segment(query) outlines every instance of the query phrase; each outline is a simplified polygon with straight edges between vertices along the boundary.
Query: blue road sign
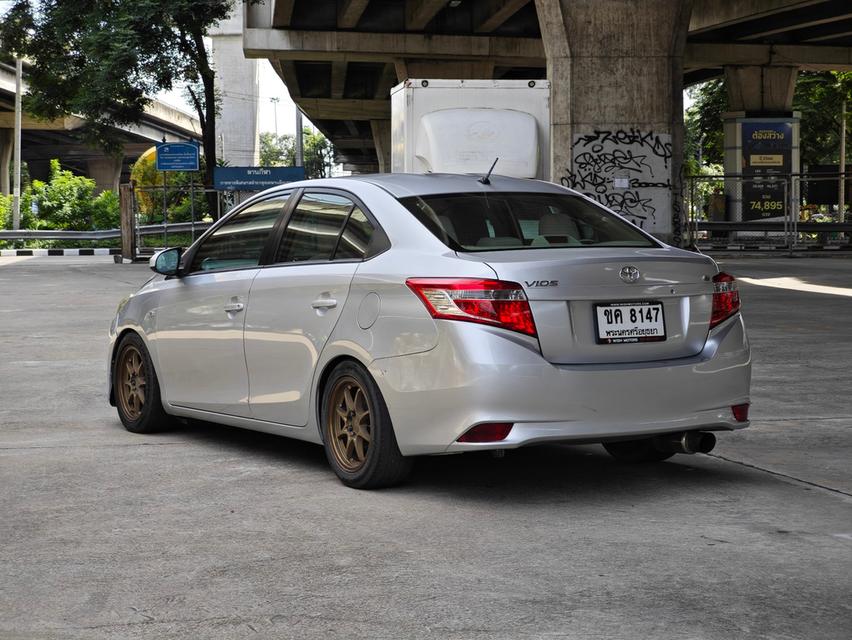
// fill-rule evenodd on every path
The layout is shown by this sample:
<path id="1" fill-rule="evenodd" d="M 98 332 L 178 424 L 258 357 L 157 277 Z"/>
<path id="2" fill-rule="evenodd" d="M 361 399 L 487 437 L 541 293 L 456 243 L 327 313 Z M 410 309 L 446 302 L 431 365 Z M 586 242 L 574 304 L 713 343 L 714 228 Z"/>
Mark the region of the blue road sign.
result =
<path id="1" fill-rule="evenodd" d="M 250 191 L 257 191 L 288 182 L 303 180 L 305 176 L 304 167 L 214 167 L 214 187 L 219 190 Z"/>
<path id="2" fill-rule="evenodd" d="M 160 171 L 199 171 L 199 148 L 197 144 L 193 142 L 169 142 L 167 143 L 161 143 L 156 145 L 156 168 Z"/>

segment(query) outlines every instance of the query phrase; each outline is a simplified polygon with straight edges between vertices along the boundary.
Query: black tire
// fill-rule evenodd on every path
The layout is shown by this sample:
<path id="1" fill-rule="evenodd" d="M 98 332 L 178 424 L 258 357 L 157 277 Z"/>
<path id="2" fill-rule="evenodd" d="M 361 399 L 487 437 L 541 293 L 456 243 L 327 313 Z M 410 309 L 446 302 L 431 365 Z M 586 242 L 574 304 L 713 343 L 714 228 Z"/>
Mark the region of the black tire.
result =
<path id="1" fill-rule="evenodd" d="M 603 446 L 609 454 L 619 461 L 629 463 L 640 463 L 661 462 L 671 457 L 676 454 L 669 452 L 663 452 L 654 447 L 652 439 L 646 438 L 647 439 L 603 443 Z"/>
<path id="2" fill-rule="evenodd" d="M 128 431 L 142 434 L 158 432 L 168 428 L 173 420 L 163 409 L 158 381 L 154 367 L 144 342 L 138 334 L 128 333 L 120 342 L 113 365 L 112 378 L 114 398 L 119 417 Z"/>
<path id="3" fill-rule="evenodd" d="M 374 489 L 392 486 L 400 483 L 407 477 L 413 466 L 413 461 L 400 453 L 391 420 L 386 405 L 376 384 L 365 369 L 351 360 L 337 365 L 327 379 L 320 402 L 320 429 L 328 462 L 340 480 L 349 487 L 361 489 Z"/>

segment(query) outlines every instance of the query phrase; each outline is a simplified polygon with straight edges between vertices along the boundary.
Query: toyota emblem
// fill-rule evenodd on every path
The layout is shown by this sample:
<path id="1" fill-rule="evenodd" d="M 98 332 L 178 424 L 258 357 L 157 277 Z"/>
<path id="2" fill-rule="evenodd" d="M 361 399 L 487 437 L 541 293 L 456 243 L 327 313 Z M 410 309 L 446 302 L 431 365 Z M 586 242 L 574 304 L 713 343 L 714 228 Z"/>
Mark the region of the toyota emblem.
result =
<path id="1" fill-rule="evenodd" d="M 621 268 L 619 275 L 622 280 L 626 283 L 634 283 L 638 280 L 641 275 L 639 269 L 634 266 L 625 266 Z"/>

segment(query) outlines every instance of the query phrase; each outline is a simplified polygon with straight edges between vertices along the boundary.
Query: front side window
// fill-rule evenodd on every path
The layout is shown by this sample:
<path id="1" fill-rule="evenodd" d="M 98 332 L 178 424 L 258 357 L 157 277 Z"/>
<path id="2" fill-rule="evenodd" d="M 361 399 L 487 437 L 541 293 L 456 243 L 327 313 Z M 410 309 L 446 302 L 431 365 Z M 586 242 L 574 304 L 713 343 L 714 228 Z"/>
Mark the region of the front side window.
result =
<path id="1" fill-rule="evenodd" d="M 342 228 L 354 206 L 353 201 L 343 196 L 321 193 L 310 193 L 303 196 L 290 218 L 281 241 L 275 262 L 280 263 L 330 260 L 337 244 Z"/>
<path id="2" fill-rule="evenodd" d="M 252 267 L 258 265 L 265 245 L 275 223 L 282 211 L 287 200 L 287 196 L 281 196 L 260 202 L 248 207 L 224 223 L 202 242 L 194 256 L 190 268 L 189 273 Z"/>
<path id="3" fill-rule="evenodd" d="M 658 245 L 633 226 L 602 208 L 578 196 L 568 194 L 514 193 L 457 193 L 403 198 L 399 201 L 429 230 L 452 249 L 459 251 L 486 251 L 528 248 L 532 249 L 578 247 L 653 247 Z"/>

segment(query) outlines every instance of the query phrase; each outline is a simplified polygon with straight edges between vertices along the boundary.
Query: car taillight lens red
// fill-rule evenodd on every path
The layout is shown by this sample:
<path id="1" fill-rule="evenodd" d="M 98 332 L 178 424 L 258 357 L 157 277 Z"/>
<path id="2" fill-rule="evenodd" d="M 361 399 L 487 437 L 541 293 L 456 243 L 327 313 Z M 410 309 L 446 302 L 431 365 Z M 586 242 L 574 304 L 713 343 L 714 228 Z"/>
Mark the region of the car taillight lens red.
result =
<path id="1" fill-rule="evenodd" d="M 731 408 L 735 421 L 740 422 L 744 422 L 748 421 L 749 409 L 750 406 L 748 402 L 743 404 L 733 405 Z"/>
<path id="2" fill-rule="evenodd" d="M 716 326 L 739 311 L 741 304 L 737 284 L 734 277 L 724 272 L 720 272 L 713 277 L 714 288 L 710 329 Z"/>
<path id="3" fill-rule="evenodd" d="M 522 287 L 518 283 L 488 279 L 448 278 L 411 278 L 406 281 L 407 286 L 422 300 L 432 317 L 437 319 L 458 320 L 487 324 L 512 330 L 535 337 L 537 333 L 529 303 Z"/>
<path id="4" fill-rule="evenodd" d="M 485 423 L 474 426 L 457 439 L 458 442 L 467 443 L 477 443 L 503 441 L 508 435 L 514 425 L 511 423 Z"/>

